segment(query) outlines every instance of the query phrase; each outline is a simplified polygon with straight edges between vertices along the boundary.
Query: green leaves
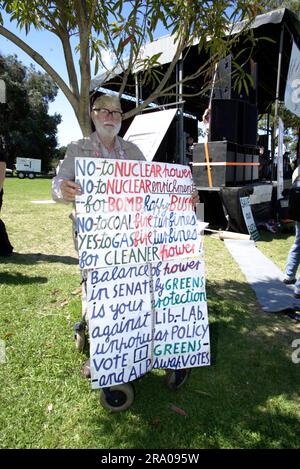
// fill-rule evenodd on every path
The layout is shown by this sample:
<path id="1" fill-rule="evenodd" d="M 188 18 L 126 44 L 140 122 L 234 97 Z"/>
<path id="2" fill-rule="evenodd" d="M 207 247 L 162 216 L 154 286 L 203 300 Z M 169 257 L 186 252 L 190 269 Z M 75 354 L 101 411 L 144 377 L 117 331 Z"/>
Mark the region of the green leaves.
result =
<path id="1" fill-rule="evenodd" d="M 29 33 L 32 27 L 41 30 L 46 29 L 55 34 L 61 40 L 70 83 L 69 88 L 54 69 L 40 59 L 31 51 L 27 51 L 59 84 L 75 112 L 84 134 L 89 132 L 89 119 L 87 102 L 91 78 L 90 61 L 94 61 L 94 71 L 97 75 L 105 66 L 105 59 L 109 54 L 109 64 L 120 65 L 123 72 L 120 76 L 120 93 L 126 92 L 126 84 L 132 81 L 130 74 L 138 69 L 141 73 L 140 80 L 149 87 L 151 93 L 149 98 L 172 93 L 176 84 L 169 82 L 177 60 L 173 61 L 163 73 L 159 66 L 160 51 L 155 49 L 153 57 L 141 57 L 144 45 L 156 37 L 171 34 L 178 49 L 174 56 L 178 59 L 181 53 L 188 55 L 189 48 L 197 44 L 199 59 L 204 57 L 204 63 L 195 64 L 195 68 L 191 72 L 193 80 L 211 70 L 212 64 L 216 63 L 233 49 L 238 39 L 230 35 L 232 28 L 230 22 L 245 19 L 245 26 L 251 22 L 263 2 L 244 0 L 205 0 L 201 2 L 192 0 L 74 0 L 28 0 L 22 1 L 10 0 L 0 1 L 0 9 L 8 14 L 10 19 L 16 21 L 19 28 Z M 249 88 L 250 84 L 248 75 L 242 73 L 235 78 L 237 88 Z M 79 54 L 80 72 L 75 64 L 76 54 Z M 76 48 L 72 40 L 75 35 L 79 40 Z M 79 88 L 79 83 L 85 83 L 84 87 Z M 14 42 L 21 47 L 16 38 Z"/>
<path id="2" fill-rule="evenodd" d="M 149 58 L 149 56 L 143 59 L 136 60 L 136 68 L 139 72 L 143 72 L 143 76 L 142 83 L 146 85 L 151 85 L 153 88 L 158 85 L 164 75 L 162 71 L 155 67 L 159 67 L 159 59 L 163 53 L 158 53 Z"/>
<path id="3" fill-rule="evenodd" d="M 5 80 L 7 95 L 7 111 L 2 110 L 6 115 L 1 115 L 0 122 L 0 134 L 4 135 L 8 145 L 10 162 L 11 168 L 14 158 L 22 154 L 41 159 L 44 161 L 43 166 L 46 170 L 48 162 L 53 158 L 57 144 L 56 138 L 57 126 L 61 121 L 61 117 L 57 114 L 53 116 L 48 116 L 48 103 L 54 100 L 57 94 L 58 88 L 47 74 L 43 74 L 35 70 L 33 66 L 27 68 L 13 56 L 4 57 L 0 55 L 0 75 Z"/>

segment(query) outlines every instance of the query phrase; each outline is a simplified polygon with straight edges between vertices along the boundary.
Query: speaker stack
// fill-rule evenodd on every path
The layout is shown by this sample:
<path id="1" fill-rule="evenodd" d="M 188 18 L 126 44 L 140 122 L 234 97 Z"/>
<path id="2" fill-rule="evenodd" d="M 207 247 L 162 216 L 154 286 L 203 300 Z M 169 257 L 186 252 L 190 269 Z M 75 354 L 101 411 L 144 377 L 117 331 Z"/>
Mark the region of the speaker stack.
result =
<path id="1" fill-rule="evenodd" d="M 220 141 L 225 140 L 239 145 L 256 146 L 257 140 L 257 109 L 256 105 L 245 101 L 234 99 L 225 100 L 221 99 L 214 99 L 212 102 L 211 118 L 210 141 Z"/>
<path id="2" fill-rule="evenodd" d="M 238 91 L 234 85 L 236 73 L 231 55 L 219 62 L 216 76 L 211 109 L 209 142 L 205 150 L 204 144 L 195 144 L 193 163 L 197 163 L 192 170 L 198 187 L 208 186 L 208 172 L 210 172 L 211 185 L 215 188 L 238 184 L 253 182 L 258 179 L 257 122 L 258 113 L 257 108 L 257 65 L 249 60 L 243 67 L 244 71 L 252 77 L 253 86 L 243 87 Z M 207 158 L 211 165 L 209 169 L 207 166 Z"/>
<path id="3" fill-rule="evenodd" d="M 206 163 L 205 147 L 203 143 L 194 144 L 193 157 L 193 179 L 198 189 L 203 190 L 208 188 L 208 180 L 209 182 L 208 171 L 210 173 L 212 184 L 212 188 L 216 189 L 228 186 L 242 185 L 246 183 L 251 183 L 258 179 L 258 150 L 252 146 L 240 145 L 227 141 L 217 141 L 215 142 L 208 142 L 209 164 L 209 169 Z"/>

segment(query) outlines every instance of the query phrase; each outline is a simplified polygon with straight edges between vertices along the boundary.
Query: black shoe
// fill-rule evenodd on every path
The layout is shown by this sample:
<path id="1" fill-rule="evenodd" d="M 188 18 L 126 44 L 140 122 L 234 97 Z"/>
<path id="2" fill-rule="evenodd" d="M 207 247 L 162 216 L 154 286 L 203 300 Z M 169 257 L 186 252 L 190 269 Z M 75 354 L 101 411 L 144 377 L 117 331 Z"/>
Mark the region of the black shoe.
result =
<path id="1" fill-rule="evenodd" d="M 293 279 L 289 279 L 285 278 L 284 280 L 283 278 L 283 283 L 287 285 L 291 285 L 296 283 L 296 279 L 295 278 Z"/>

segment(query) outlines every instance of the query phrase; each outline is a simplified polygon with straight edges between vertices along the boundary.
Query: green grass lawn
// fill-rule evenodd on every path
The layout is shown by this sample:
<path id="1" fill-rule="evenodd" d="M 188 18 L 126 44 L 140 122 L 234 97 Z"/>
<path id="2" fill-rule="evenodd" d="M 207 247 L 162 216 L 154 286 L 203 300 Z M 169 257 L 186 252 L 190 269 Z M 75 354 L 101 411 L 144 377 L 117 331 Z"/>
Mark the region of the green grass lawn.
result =
<path id="1" fill-rule="evenodd" d="M 81 302 L 80 296 L 74 294 L 79 285 L 79 271 L 71 237 L 71 227 L 68 218 L 70 206 L 33 204 L 32 200 L 50 200 L 50 180 L 42 179 L 22 180 L 6 179 L 4 203 L 1 216 L 5 223 L 17 254 L 7 259 L 1 259 L 0 270 L 0 340 L 5 341 L 7 362 L 0 365 L 0 448 L 287 448 L 300 448 L 300 364 L 294 364 L 291 359 L 293 339 L 300 339 L 300 325 L 286 316 L 262 313 L 253 292 L 222 242 L 205 236 L 208 302 L 213 366 L 193 370 L 189 381 L 184 388 L 176 392 L 168 390 L 164 382 L 164 371 L 154 371 L 135 383 L 136 399 L 130 410 L 119 414 L 111 414 L 99 406 L 99 392 L 90 390 L 90 383 L 81 376 L 79 369 L 85 357 L 74 349 L 72 325 L 80 318 Z M 266 234 L 257 246 L 282 269 L 294 236 Z M 184 409 L 187 415 L 183 416 L 173 411 L 171 405 Z"/>

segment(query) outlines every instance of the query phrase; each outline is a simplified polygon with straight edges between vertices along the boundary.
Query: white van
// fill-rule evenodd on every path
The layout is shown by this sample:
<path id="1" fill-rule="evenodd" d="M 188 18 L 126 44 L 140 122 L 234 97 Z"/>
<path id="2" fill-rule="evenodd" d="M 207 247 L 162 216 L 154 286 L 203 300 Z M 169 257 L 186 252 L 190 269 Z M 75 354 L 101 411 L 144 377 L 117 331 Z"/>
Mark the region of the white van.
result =
<path id="1" fill-rule="evenodd" d="M 21 157 L 17 157 L 16 160 L 16 171 L 17 175 L 20 179 L 24 179 L 26 176 L 31 179 L 32 179 L 38 174 L 41 172 L 41 160 L 35 159 L 25 158 Z"/>

